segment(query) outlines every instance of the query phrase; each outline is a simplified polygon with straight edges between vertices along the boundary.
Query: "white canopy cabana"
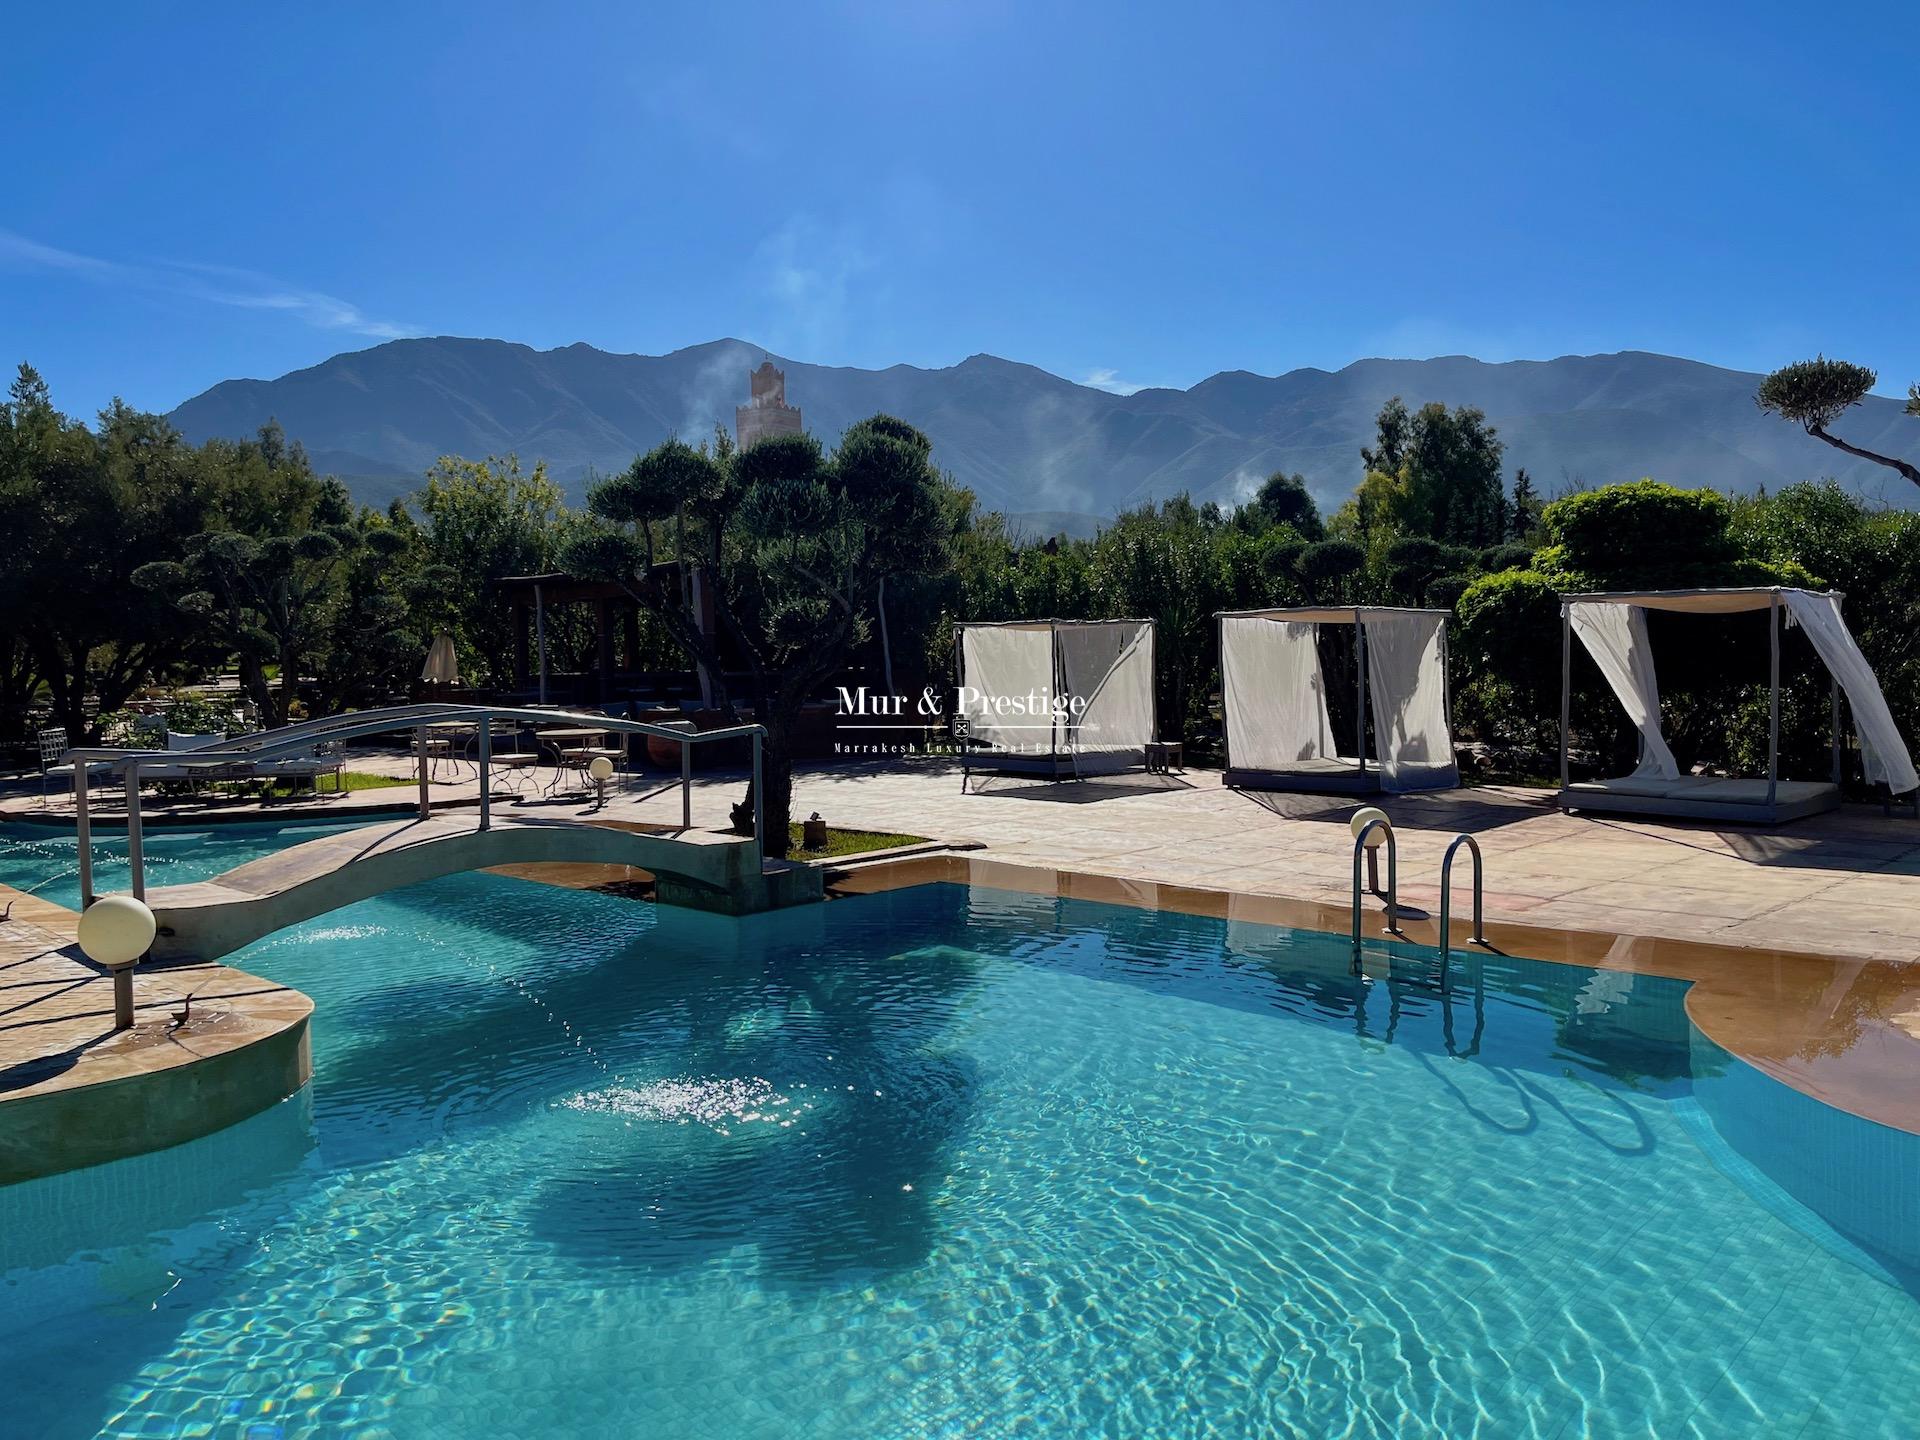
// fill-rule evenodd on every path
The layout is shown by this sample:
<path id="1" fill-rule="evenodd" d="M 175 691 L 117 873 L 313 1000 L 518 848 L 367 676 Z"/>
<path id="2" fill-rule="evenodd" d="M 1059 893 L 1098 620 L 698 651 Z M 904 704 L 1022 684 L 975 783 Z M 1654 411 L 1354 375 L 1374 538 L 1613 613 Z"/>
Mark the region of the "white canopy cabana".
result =
<path id="1" fill-rule="evenodd" d="M 1018 622 L 970 622 L 957 627 L 956 654 L 959 714 L 965 722 L 964 751 L 968 771 L 980 761 L 992 768 L 1060 776 L 1111 772 L 1144 763 L 1146 746 L 1157 737 L 1154 689 L 1154 623 L 1143 619 L 1076 621 L 1050 619 Z"/>
<path id="2" fill-rule="evenodd" d="M 1852 710 L 1867 780 L 1885 785 L 1891 797 L 1920 789 L 1920 781 L 1875 676 L 1840 616 L 1842 594 L 1783 587 L 1753 587 L 1563 595 L 1563 658 L 1560 801 L 1562 808 L 1774 823 L 1838 807 L 1841 797 L 1841 696 L 1843 691 Z M 1682 775 L 1661 730 L 1659 688 L 1645 617 L 1649 609 L 1701 616 L 1767 612 L 1770 638 L 1769 770 L 1764 780 Z M 1833 676 L 1831 775 L 1826 782 L 1786 779 L 1779 776 L 1780 642 L 1783 624 L 1799 626 Z M 1570 784 L 1568 761 L 1572 641 L 1577 636 L 1638 730 L 1640 757 L 1631 776 Z"/>
<path id="3" fill-rule="evenodd" d="M 1445 611 L 1394 607 L 1294 608 L 1219 613 L 1227 784 L 1232 787 L 1358 793 L 1449 788 L 1458 783 L 1449 718 Z M 1319 627 L 1326 625 L 1352 626 L 1355 634 L 1355 753 L 1341 755 L 1327 708 L 1328 687 L 1319 652 Z M 1369 755 L 1367 719 L 1372 720 L 1375 755 Z"/>

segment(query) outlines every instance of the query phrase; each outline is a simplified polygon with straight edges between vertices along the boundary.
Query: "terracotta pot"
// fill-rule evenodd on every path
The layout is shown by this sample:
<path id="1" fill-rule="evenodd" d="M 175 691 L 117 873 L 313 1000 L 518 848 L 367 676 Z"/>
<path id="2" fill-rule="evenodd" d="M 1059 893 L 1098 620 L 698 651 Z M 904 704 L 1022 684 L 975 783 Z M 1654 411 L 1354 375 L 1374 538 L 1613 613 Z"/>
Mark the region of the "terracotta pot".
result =
<path id="1" fill-rule="evenodd" d="M 747 743 L 743 741 L 724 741 L 692 746 L 691 765 L 694 770 L 745 763 L 748 755 Z M 683 711 L 674 709 L 642 713 L 638 718 L 666 722 L 691 722 L 696 730 L 704 731 L 721 728 L 734 723 L 719 709 Z M 681 765 L 681 745 L 676 741 L 662 737 L 648 736 L 646 748 L 648 762 L 662 769 L 677 773 Z"/>

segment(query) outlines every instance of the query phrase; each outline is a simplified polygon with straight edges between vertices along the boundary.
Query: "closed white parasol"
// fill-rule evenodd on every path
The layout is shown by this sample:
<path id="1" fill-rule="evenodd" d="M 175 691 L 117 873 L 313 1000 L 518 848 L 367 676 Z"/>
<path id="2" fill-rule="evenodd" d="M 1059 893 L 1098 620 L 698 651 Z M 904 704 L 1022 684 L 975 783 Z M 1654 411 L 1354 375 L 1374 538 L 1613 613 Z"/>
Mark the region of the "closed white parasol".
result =
<path id="1" fill-rule="evenodd" d="M 422 680 L 429 683 L 456 687 L 459 683 L 458 663 L 453 641 L 449 635 L 443 632 L 435 637 L 429 649 L 421 675 Z"/>

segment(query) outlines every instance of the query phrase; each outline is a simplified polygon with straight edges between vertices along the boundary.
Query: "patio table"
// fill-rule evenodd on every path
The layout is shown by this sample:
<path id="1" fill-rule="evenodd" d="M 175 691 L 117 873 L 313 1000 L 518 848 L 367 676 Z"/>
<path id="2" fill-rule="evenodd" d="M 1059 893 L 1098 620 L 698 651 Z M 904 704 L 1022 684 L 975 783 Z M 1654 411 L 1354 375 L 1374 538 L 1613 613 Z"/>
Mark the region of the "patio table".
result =
<path id="1" fill-rule="evenodd" d="M 466 765 L 477 781 L 479 773 L 478 759 L 474 752 L 481 732 L 480 722 L 475 721 L 446 721 L 423 726 L 431 769 L 439 757 L 444 757 L 457 779 L 459 765 Z M 514 722 L 495 719 L 488 722 L 494 741 L 513 737 L 519 728 Z M 495 752 L 494 762 L 508 769 L 522 763 L 508 753 Z"/>

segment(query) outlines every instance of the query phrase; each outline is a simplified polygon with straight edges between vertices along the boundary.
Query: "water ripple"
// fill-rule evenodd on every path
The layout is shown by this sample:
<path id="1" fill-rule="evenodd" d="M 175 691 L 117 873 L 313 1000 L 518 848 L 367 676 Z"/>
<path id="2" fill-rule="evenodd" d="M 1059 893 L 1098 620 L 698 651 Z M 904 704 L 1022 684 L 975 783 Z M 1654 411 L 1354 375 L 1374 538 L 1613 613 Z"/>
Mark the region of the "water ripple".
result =
<path id="1" fill-rule="evenodd" d="M 1786 1205 L 1752 1166 L 1732 1177 L 1697 1098 L 1680 984 L 1488 958 L 1463 969 L 1480 992 L 1444 998 L 1419 984 L 1417 954 L 1388 982 L 1354 979 L 1339 939 L 1075 902 L 934 887 L 741 923 L 481 875 L 437 880 L 261 942 L 238 962 L 315 996 L 311 1104 L 153 1157 L 0 1191 L 0 1432 L 37 1436 L 254 1435 L 778 1437 L 1467 1437 L 1896 1433 L 1920 1350 L 1920 1307 L 1908 1282 Z M 1820 1115 L 1795 1113 L 1794 1143 L 1820 1146 L 1891 1237 L 1920 1228 L 1892 1141 L 1867 1142 Z M 72 852 L 0 853 L 0 873 L 47 879 Z M 234 858 L 239 840 L 216 856 L 183 848 L 173 873 Z M 1753 1102 L 1736 1086 L 1715 1111 Z"/>

